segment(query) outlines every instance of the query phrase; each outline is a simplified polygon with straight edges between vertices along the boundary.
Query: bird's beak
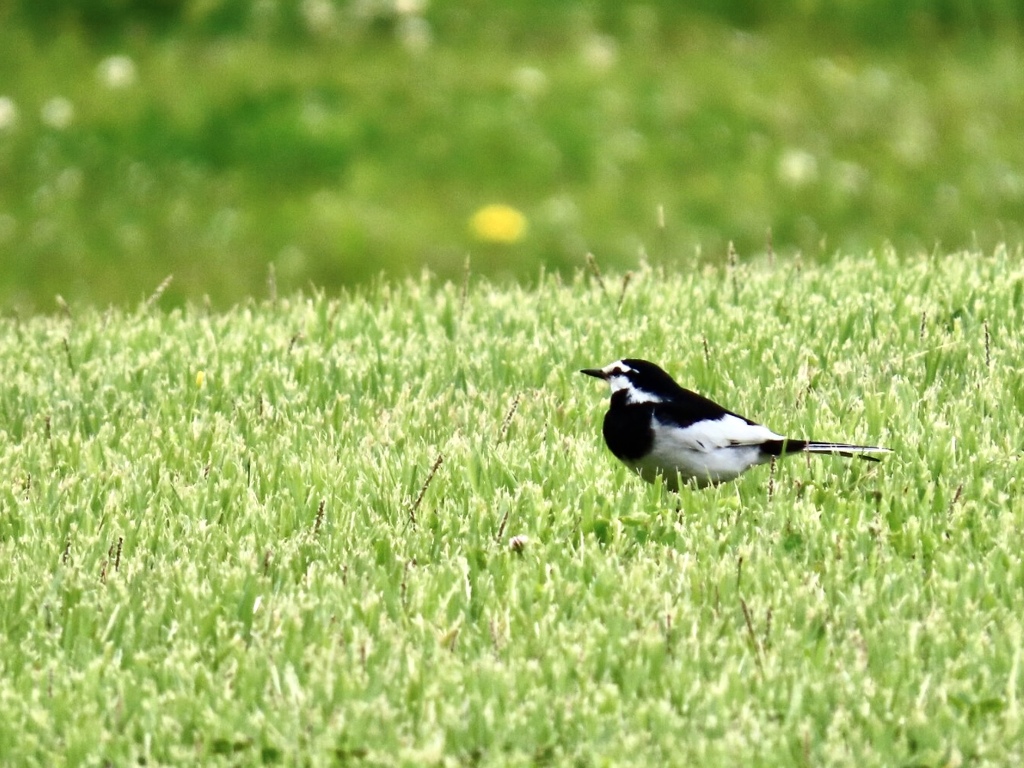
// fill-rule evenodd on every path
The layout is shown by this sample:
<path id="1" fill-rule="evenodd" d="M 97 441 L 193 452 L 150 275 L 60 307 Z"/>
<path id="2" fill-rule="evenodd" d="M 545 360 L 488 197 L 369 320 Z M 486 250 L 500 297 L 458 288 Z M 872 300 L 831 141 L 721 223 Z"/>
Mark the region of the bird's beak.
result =
<path id="1" fill-rule="evenodd" d="M 608 378 L 607 374 L 601 369 L 581 369 L 579 372 L 584 374 L 590 376 L 604 380 Z"/>

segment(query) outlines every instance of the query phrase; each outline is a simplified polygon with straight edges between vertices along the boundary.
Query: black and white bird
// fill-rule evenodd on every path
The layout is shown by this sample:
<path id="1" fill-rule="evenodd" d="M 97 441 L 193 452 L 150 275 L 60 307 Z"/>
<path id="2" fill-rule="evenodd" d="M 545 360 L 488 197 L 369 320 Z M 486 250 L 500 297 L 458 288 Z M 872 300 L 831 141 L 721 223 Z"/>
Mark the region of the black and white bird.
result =
<path id="1" fill-rule="evenodd" d="M 786 438 L 761 425 L 730 411 L 710 400 L 677 384 L 666 372 L 653 363 L 639 359 L 622 359 L 599 369 L 583 369 L 581 373 L 607 381 L 611 390 L 610 406 L 603 423 L 603 436 L 608 447 L 617 458 L 650 483 L 661 475 L 667 488 L 677 492 L 682 481 L 702 487 L 732 480 L 753 466 L 770 462 L 773 458 L 801 452 L 828 454 L 879 461 L 874 455 L 891 452 L 882 447 Z"/>

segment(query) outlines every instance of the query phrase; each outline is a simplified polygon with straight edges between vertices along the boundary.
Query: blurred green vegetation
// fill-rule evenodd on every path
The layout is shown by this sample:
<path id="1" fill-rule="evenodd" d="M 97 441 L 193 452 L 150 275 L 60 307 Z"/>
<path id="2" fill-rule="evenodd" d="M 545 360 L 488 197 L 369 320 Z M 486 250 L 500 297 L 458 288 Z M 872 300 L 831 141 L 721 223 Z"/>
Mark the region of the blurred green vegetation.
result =
<path id="1" fill-rule="evenodd" d="M 630 266 L 644 253 L 651 261 L 686 264 L 723 258 L 731 240 L 743 256 L 772 249 L 814 257 L 893 243 L 901 249 L 949 250 L 1021 240 L 1024 208 L 1024 59 L 1020 46 L 1024 4 L 1018 1 L 816 2 L 520 2 L 192 0 L 21 0 L 0 9 L 0 308 L 51 310 L 55 293 L 73 301 L 135 301 L 173 273 L 172 298 L 208 296 L 218 305 L 265 290 L 270 270 L 282 290 L 308 283 L 331 286 L 428 268 L 446 276 L 458 276 L 469 256 L 473 271 L 522 278 L 579 263 L 590 250 L 603 262 Z M 530 221 L 526 237 L 513 245 L 478 244 L 466 228 L 472 212 L 493 201 L 515 205 Z"/>

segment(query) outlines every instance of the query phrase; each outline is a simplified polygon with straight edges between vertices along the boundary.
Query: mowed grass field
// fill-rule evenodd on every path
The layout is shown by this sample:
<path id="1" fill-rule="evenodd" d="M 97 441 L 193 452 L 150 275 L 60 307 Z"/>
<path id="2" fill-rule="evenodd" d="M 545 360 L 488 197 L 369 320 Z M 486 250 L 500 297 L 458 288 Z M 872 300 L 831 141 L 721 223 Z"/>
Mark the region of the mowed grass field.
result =
<path id="1" fill-rule="evenodd" d="M 197 304 L 167 310 L 158 296 L 134 309 L 70 308 L 60 315 L 0 320 L 0 589 L 0 751 L 6 764 L 407 765 L 998 766 L 1024 762 L 1023 670 L 1024 504 L 1021 500 L 1023 266 L 1019 248 L 929 257 L 870 251 L 821 264 L 764 259 L 717 267 L 673 266 L 538 277 L 533 288 L 498 286 L 471 273 L 449 283 L 429 276 L 341 293 L 270 297 L 217 313 Z M 671 494 L 640 482 L 610 457 L 599 438 L 606 388 L 575 371 L 628 355 L 655 359 L 681 381 L 786 434 L 885 444 L 895 452 L 880 464 L 798 456 L 719 488 Z"/>

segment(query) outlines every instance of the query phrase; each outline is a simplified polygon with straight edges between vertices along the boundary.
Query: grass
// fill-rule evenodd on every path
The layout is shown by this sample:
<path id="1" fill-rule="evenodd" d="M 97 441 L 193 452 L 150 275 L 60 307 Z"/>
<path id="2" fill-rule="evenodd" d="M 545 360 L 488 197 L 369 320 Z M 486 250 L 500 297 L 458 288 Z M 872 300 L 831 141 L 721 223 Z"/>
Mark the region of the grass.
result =
<path id="1" fill-rule="evenodd" d="M 130 310 L 71 307 L 62 315 L 4 319 L 0 328 L 0 574 L 0 750 L 9 764 L 608 765 L 1014 765 L 1024 758 L 1021 591 L 1024 586 L 1020 461 L 1024 385 L 1019 368 L 1024 281 L 1019 250 L 934 257 L 872 252 L 818 264 L 761 259 L 720 267 L 671 266 L 538 277 L 534 288 L 500 286 L 478 277 L 380 282 L 336 296 L 294 294 L 215 312 L 196 304 L 165 311 L 160 298 Z M 730 486 L 673 495 L 639 481 L 610 458 L 598 436 L 607 393 L 575 370 L 625 355 L 650 356 L 690 385 L 788 434 L 886 444 L 896 452 L 882 464 L 802 457 L 752 471 Z"/>
<path id="2" fill-rule="evenodd" d="M 330 10 L 322 23 L 292 19 L 292 33 L 262 26 L 252 3 L 198 3 L 179 25 L 155 32 L 138 19 L 114 33 L 67 21 L 38 32 L 13 13 L 0 23 L 0 167 L 0 307 L 24 312 L 52 310 L 55 293 L 75 302 L 132 304 L 170 273 L 168 300 L 178 304 L 207 295 L 218 308 L 262 291 L 271 264 L 282 291 L 366 283 L 383 271 L 393 278 L 415 275 L 424 264 L 440 276 L 457 280 L 468 252 L 478 273 L 528 280 L 542 265 L 570 274 L 588 250 L 624 269 L 644 250 L 653 264 L 698 251 L 718 262 L 731 240 L 745 253 L 764 250 L 768 229 L 777 253 L 817 258 L 893 245 L 902 252 L 986 249 L 1024 239 L 1019 214 L 1024 197 L 1024 150 L 1017 127 L 1024 123 L 1024 75 L 1015 2 L 978 5 L 863 3 L 720 4 L 720 13 L 683 13 L 673 4 L 563 3 L 546 12 L 533 3 L 481 4 L 468 14 L 457 4 L 434 3 L 410 19 L 353 19 L 355 4 L 277 4 Z M 493 202 L 516 206 L 530 222 L 523 240 L 507 246 L 480 243 L 468 231 L 472 213 Z M 111 56 L 126 56 L 135 77 L 111 78 Z M 201 22 L 232 10 L 237 21 L 218 33 Z M 57 18 L 49 5 L 24 3 L 45 26 Z"/>

